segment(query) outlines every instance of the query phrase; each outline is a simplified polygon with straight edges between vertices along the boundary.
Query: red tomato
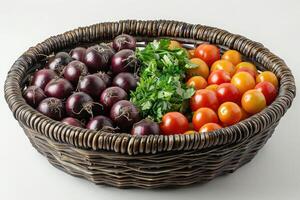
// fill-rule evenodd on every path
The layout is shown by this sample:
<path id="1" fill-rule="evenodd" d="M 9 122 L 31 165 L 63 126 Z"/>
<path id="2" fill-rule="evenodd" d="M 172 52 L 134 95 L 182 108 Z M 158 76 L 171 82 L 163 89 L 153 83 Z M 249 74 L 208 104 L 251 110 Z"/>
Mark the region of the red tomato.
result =
<path id="1" fill-rule="evenodd" d="M 167 113 L 163 116 L 162 121 L 160 124 L 160 129 L 163 135 L 181 134 L 189 130 L 189 124 L 187 118 L 182 114 L 178 112 L 170 112 L 168 113 Z"/>
<path id="2" fill-rule="evenodd" d="M 199 131 L 199 132 L 203 133 L 201 132 L 207 132 L 216 130 L 221 128 L 223 127 L 216 123 L 207 123 L 201 127 Z"/>
<path id="3" fill-rule="evenodd" d="M 217 93 L 218 100 L 220 104 L 228 101 L 238 103 L 239 105 L 241 98 L 241 94 L 239 90 L 238 90 L 236 86 L 235 86 L 231 83 L 224 83 L 218 86 L 216 93 Z"/>
<path id="4" fill-rule="evenodd" d="M 227 125 L 232 125 L 240 121 L 242 117 L 242 113 L 241 109 L 236 103 L 230 102 L 226 102 L 222 104 L 221 104 L 218 110 L 218 115 L 221 122 Z"/>
<path id="5" fill-rule="evenodd" d="M 256 89 L 262 92 L 265 97 L 267 105 L 270 105 L 275 99 L 277 95 L 277 90 L 275 86 L 272 83 L 265 81 L 258 83 L 255 88 Z"/>
<path id="6" fill-rule="evenodd" d="M 211 122 L 216 123 L 218 122 L 218 117 L 216 113 L 212 109 L 208 108 L 200 108 L 194 113 L 192 121 L 193 123 L 194 129 L 197 131 L 204 125 Z"/>
<path id="7" fill-rule="evenodd" d="M 211 66 L 215 61 L 220 60 L 220 50 L 217 46 L 205 43 L 198 46 L 195 51 L 194 56 L 195 57 L 199 58 L 206 62 L 208 66 Z"/>
<path id="8" fill-rule="evenodd" d="M 229 83 L 231 80 L 230 74 L 227 72 L 223 70 L 214 70 L 216 71 L 212 71 L 208 78 L 208 83 L 209 85 L 214 84 L 221 85 L 219 84 L 225 83 Z"/>
<path id="9" fill-rule="evenodd" d="M 196 111 L 198 109 L 203 107 L 207 107 L 213 109 L 213 110 L 217 110 L 219 105 L 217 96 L 215 92 L 211 90 L 205 89 L 200 89 L 202 90 L 197 90 L 190 100 L 190 106 L 192 111 Z"/>

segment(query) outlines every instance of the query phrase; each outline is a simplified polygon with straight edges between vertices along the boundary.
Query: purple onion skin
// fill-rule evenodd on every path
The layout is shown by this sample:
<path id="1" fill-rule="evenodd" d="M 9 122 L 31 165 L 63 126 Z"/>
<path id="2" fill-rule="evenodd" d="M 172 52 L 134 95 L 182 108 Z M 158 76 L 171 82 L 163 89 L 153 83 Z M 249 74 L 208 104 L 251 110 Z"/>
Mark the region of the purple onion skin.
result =
<path id="1" fill-rule="evenodd" d="M 115 53 L 115 50 L 110 46 L 104 43 L 100 43 L 102 44 L 95 45 L 93 46 L 100 54 L 104 56 L 105 61 L 106 65 L 109 65 L 110 63 L 110 61 L 112 57 Z"/>
<path id="2" fill-rule="evenodd" d="M 131 130 L 133 124 L 140 120 L 138 109 L 129 101 L 125 100 L 121 100 L 114 104 L 110 112 L 110 117 L 116 126 L 118 127 L 123 131 L 127 132 Z"/>
<path id="3" fill-rule="evenodd" d="M 84 62 L 88 68 L 88 69 L 90 73 L 94 73 L 100 71 L 107 71 L 108 68 L 105 59 L 102 54 L 98 52 L 95 48 L 96 47 L 89 47 L 86 51 L 85 57 L 84 58 Z"/>
<path id="4" fill-rule="evenodd" d="M 80 77 L 82 76 L 86 76 L 88 74 L 88 70 L 85 64 L 81 62 L 76 60 L 69 63 L 64 69 L 64 78 L 71 82 L 73 85 L 77 85 L 78 82 Z"/>
<path id="5" fill-rule="evenodd" d="M 134 124 L 132 129 L 131 132 L 132 135 L 141 135 L 139 136 L 146 135 L 150 135 L 150 134 L 154 135 L 158 135 L 160 132 L 159 126 L 158 123 L 151 121 L 153 120 L 148 119 L 144 119 Z"/>
<path id="6" fill-rule="evenodd" d="M 96 75 L 104 81 L 106 85 L 106 87 L 110 87 L 112 85 L 112 81 L 110 75 L 106 74 L 108 73 L 103 72 L 99 72 L 93 75 Z"/>
<path id="7" fill-rule="evenodd" d="M 50 97 L 54 97 L 60 99 L 64 99 L 71 95 L 71 94 L 73 91 L 74 90 L 72 85 L 68 80 L 61 78 L 57 79 L 54 79 L 47 84 L 44 90 L 46 96 Z"/>
<path id="8" fill-rule="evenodd" d="M 61 100 L 53 97 L 49 97 L 41 101 L 37 108 L 38 111 L 43 114 L 55 120 L 59 121 L 64 117 L 65 113 L 65 109 L 64 105 Z"/>
<path id="9" fill-rule="evenodd" d="M 100 116 L 102 115 L 98 116 L 97 116 L 93 118 L 87 123 L 86 128 L 92 130 L 97 130 L 97 131 L 102 129 L 106 127 L 113 127 L 113 122 L 108 117 L 104 116 Z"/>
<path id="10" fill-rule="evenodd" d="M 129 35 L 125 34 L 122 34 L 118 36 L 113 40 L 113 45 L 112 43 L 113 48 L 117 51 L 119 51 L 123 49 L 128 49 L 135 50 L 136 48 L 136 39 L 133 37 Z"/>
<path id="11" fill-rule="evenodd" d="M 84 58 L 86 53 L 86 48 L 82 47 L 77 47 L 73 49 L 70 51 L 70 56 L 74 59 L 78 61 L 84 62 Z"/>
<path id="12" fill-rule="evenodd" d="M 78 86 L 78 90 L 86 93 L 95 99 L 99 99 L 100 96 L 103 91 L 105 90 L 106 86 L 105 82 L 102 79 L 95 75 L 88 75 L 79 80 Z"/>
<path id="13" fill-rule="evenodd" d="M 133 51 L 129 49 L 123 49 L 115 54 L 112 58 L 111 61 L 111 69 L 112 73 L 116 75 L 122 72 L 133 72 L 137 66 L 137 60 L 136 60 L 134 51 Z"/>
<path id="14" fill-rule="evenodd" d="M 119 73 L 118 75 L 114 77 L 112 84 L 113 86 L 117 86 L 123 89 L 128 93 L 131 90 L 135 90 L 137 86 L 137 80 L 133 74 L 124 72 L 123 73 Z"/>
<path id="15" fill-rule="evenodd" d="M 32 81 L 32 85 L 34 85 L 41 88 L 43 91 L 48 82 L 49 82 L 53 79 L 57 77 L 57 75 L 53 70 L 49 69 L 42 69 L 34 73 Z"/>
<path id="16" fill-rule="evenodd" d="M 45 95 L 43 90 L 40 88 L 36 86 L 30 86 L 24 91 L 23 96 L 27 103 L 34 108 L 36 108 L 42 100 L 46 98 L 46 95 Z"/>
<path id="17" fill-rule="evenodd" d="M 50 58 L 49 62 L 46 64 L 46 68 L 56 71 L 57 73 L 61 73 L 63 69 L 63 67 L 73 60 L 73 59 L 68 53 L 64 52 L 58 52 L 54 57 Z"/>
<path id="18" fill-rule="evenodd" d="M 78 120 L 72 117 L 67 117 L 62 120 L 61 121 L 62 123 L 73 126 L 83 128 L 83 127 L 82 123 Z"/>
<path id="19" fill-rule="evenodd" d="M 87 119 L 94 115 L 100 115 L 102 112 L 102 107 L 100 104 L 94 103 L 92 98 L 87 94 L 82 92 L 75 92 L 77 93 L 73 93 L 66 101 L 66 111 L 68 116 L 73 117 L 79 119 Z"/>
<path id="20" fill-rule="evenodd" d="M 107 111 L 109 111 L 114 104 L 121 100 L 127 100 L 128 98 L 127 92 L 122 89 L 123 88 L 117 87 L 110 87 L 106 89 L 102 92 L 100 99 L 100 103 L 105 107 L 103 108 Z"/>

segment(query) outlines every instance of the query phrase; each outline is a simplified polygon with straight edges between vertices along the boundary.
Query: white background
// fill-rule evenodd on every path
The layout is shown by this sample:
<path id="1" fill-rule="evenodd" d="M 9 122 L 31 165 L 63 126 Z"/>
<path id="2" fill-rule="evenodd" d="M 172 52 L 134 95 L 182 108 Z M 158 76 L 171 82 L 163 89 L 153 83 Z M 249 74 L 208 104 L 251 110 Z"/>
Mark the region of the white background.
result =
<path id="1" fill-rule="evenodd" d="M 6 1 L 0 0 L 0 82 L 1 86 L 0 113 L 0 199 L 4 200 L 17 199 L 44 199 L 70 199 L 74 200 L 85 199 L 89 200 L 100 199 L 153 199 L 223 199 L 237 200 L 246 199 L 278 199 L 293 200 L 300 199 L 300 157 L 300 134 L 299 127 L 300 103 L 299 98 L 295 100 L 292 107 L 281 121 L 273 136 L 252 162 L 229 175 L 218 178 L 204 185 L 196 185 L 177 189 L 149 190 L 133 189 L 125 190 L 104 186 L 97 186 L 84 180 L 70 176 L 51 166 L 31 145 L 23 132 L 14 119 L 3 98 L 3 84 L 7 72 L 13 63 L 25 50 L 48 37 L 77 27 L 105 21 L 112 21 L 122 19 L 171 19 L 214 26 L 225 29 L 231 32 L 240 34 L 265 44 L 269 49 L 284 59 L 294 73 L 298 87 L 300 89 L 300 53 L 299 49 L 300 23 L 300 0 L 271 1 L 251 0 L 245 1 L 232 0 L 220 1 L 212 0 L 208 1 L 190 0 L 155 1 L 111 0 L 102 1 L 98 0 L 68 1 L 50 0 L 46 2 L 29 0 L 23 1 Z"/>

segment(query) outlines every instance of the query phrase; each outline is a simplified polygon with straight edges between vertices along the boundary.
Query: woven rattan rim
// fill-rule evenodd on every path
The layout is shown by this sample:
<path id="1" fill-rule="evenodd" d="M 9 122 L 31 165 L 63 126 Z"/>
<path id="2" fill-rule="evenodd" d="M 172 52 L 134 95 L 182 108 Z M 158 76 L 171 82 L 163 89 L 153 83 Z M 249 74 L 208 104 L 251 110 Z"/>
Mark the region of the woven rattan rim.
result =
<path id="1" fill-rule="evenodd" d="M 72 145 L 84 149 L 103 150 L 124 153 L 131 155 L 154 153 L 169 151 L 196 150 L 208 148 L 221 145 L 227 145 L 239 142 L 270 127 L 280 119 L 291 105 L 296 93 L 296 89 L 293 75 L 283 60 L 272 53 L 261 44 L 250 40 L 242 36 L 230 33 L 220 29 L 207 26 L 190 24 L 181 22 L 164 20 L 152 21 L 125 20 L 117 22 L 100 23 L 66 32 L 62 34 L 49 38 L 43 42 L 38 44 L 27 51 L 14 63 L 9 72 L 5 84 L 5 98 L 16 119 L 24 125 L 49 138 L 55 141 Z M 93 41 L 108 40 L 122 33 L 126 33 L 144 38 L 151 37 L 174 37 L 194 41 L 205 41 L 235 49 L 239 51 L 250 59 L 260 64 L 266 69 L 275 73 L 280 82 L 279 95 L 273 103 L 261 112 L 235 125 L 212 132 L 199 134 L 185 135 L 175 135 L 165 136 L 161 135 L 139 136 L 132 136 L 128 134 L 116 134 L 105 131 L 95 131 L 69 126 L 51 119 L 41 114 L 29 106 L 22 97 L 21 86 L 21 82 L 25 79 L 29 69 L 41 59 L 41 54 L 48 55 L 55 51 L 73 46 L 80 43 L 88 43 Z"/>

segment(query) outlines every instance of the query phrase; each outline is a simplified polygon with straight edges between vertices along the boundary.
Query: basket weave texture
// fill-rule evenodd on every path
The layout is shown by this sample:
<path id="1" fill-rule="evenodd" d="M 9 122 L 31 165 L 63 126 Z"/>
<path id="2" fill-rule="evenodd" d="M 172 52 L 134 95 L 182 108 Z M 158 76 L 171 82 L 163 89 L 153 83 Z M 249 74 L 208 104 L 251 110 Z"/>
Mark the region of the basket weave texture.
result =
<path id="1" fill-rule="evenodd" d="M 273 54 L 261 44 L 250 40 L 242 36 L 230 33 L 220 29 L 206 26 L 166 20 L 150 21 L 125 20 L 125 21 L 102 23 L 76 29 L 48 39 L 25 52 L 13 65 L 8 74 L 5 84 L 5 98 L 14 116 L 19 122 L 34 147 L 42 154 L 56 167 L 70 174 L 87 179 L 97 184 L 106 184 L 118 187 L 129 187 L 152 188 L 187 185 L 198 182 L 206 182 L 220 175 L 235 171 L 239 167 L 251 160 L 272 134 L 280 119 L 291 105 L 296 93 L 296 89 L 293 75 L 282 59 Z M 22 90 L 25 81 L 38 65 L 44 54 L 48 55 L 54 52 L 82 45 L 89 45 L 102 41 L 108 41 L 122 33 L 126 33 L 137 37 L 138 41 L 146 43 L 156 38 L 172 38 L 188 45 L 196 45 L 204 41 L 218 45 L 223 49 L 235 49 L 239 51 L 248 59 L 257 64 L 259 70 L 269 70 L 275 73 L 280 82 L 279 94 L 275 101 L 261 112 L 235 125 L 212 132 L 206 133 L 186 135 L 175 135 L 165 136 L 161 135 L 139 136 L 132 136 L 128 134 L 116 134 L 106 131 L 95 131 L 69 126 L 53 120 L 41 114 L 29 106 L 22 97 Z"/>

